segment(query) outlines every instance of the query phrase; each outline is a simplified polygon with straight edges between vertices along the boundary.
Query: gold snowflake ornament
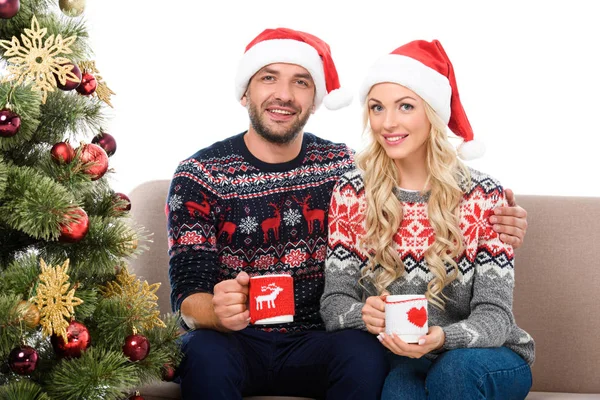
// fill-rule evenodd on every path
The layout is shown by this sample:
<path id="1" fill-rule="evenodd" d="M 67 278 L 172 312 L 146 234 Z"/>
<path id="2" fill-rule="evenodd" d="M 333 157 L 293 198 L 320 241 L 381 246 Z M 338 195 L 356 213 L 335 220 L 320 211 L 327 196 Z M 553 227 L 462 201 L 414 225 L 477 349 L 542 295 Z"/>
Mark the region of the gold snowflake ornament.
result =
<path id="1" fill-rule="evenodd" d="M 62 84 L 66 83 L 67 79 L 73 81 L 79 81 L 78 77 L 71 71 L 71 61 L 61 55 L 72 53 L 70 47 L 76 39 L 75 35 L 65 39 L 60 35 L 51 35 L 43 41 L 44 37 L 47 33 L 47 28 L 41 28 L 34 14 L 31 24 L 31 29 L 24 29 L 25 34 L 21 34 L 22 45 L 18 38 L 13 36 L 11 41 L 5 40 L 0 40 L 0 46 L 7 50 L 5 54 L 8 64 L 8 74 L 3 80 L 4 82 L 15 81 L 19 85 L 24 82 L 33 82 L 32 90 L 42 92 L 42 104 L 46 101 L 47 93 L 54 91 L 57 86 L 56 79 Z"/>
<path id="2" fill-rule="evenodd" d="M 115 281 L 107 283 L 104 287 L 100 288 L 100 292 L 107 298 L 119 296 L 126 298 L 132 307 L 141 309 L 144 313 L 137 316 L 137 320 L 132 322 L 134 330 L 141 329 L 150 329 L 154 326 L 163 327 L 167 327 L 160 318 L 160 312 L 158 308 L 156 292 L 160 287 L 160 283 L 155 283 L 150 286 L 146 280 L 142 282 L 138 279 L 136 279 L 136 275 L 129 273 L 125 267 L 118 273 Z"/>
<path id="3" fill-rule="evenodd" d="M 99 99 L 111 107 L 113 107 L 110 101 L 110 97 L 115 94 L 107 85 L 103 80 L 98 71 L 95 65 L 95 61 L 84 61 L 79 63 L 79 66 L 82 71 L 89 71 L 96 79 L 97 83 L 97 87 L 94 93 Z"/>
<path id="4" fill-rule="evenodd" d="M 40 311 L 40 322 L 43 334 L 49 336 L 53 334 L 63 337 L 64 341 L 67 341 L 66 330 L 69 324 L 69 320 L 74 312 L 74 307 L 83 303 L 82 300 L 74 296 L 75 288 L 69 290 L 69 277 L 67 273 L 69 266 L 69 260 L 67 259 L 62 266 L 51 267 L 47 265 L 42 258 L 40 262 L 42 272 L 39 276 L 40 283 L 37 288 L 37 295 L 31 300 L 36 303 Z"/>

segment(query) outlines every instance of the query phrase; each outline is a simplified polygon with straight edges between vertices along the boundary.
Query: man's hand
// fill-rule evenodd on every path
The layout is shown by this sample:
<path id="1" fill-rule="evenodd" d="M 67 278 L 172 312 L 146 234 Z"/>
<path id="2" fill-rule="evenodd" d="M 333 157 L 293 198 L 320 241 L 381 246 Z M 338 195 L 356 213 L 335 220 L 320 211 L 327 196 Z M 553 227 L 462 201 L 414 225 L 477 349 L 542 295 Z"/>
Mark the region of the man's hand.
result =
<path id="1" fill-rule="evenodd" d="M 376 335 L 384 331 L 385 331 L 385 297 L 387 293 L 381 296 L 374 296 L 368 297 L 365 304 L 362 309 L 362 318 L 365 323 L 367 330 L 371 333 Z"/>
<path id="2" fill-rule="evenodd" d="M 528 225 L 527 220 L 527 214 L 526 210 L 516 204 L 514 194 L 512 190 L 506 188 L 505 193 L 509 207 L 497 207 L 494 211 L 494 215 L 489 218 L 489 222 L 493 225 L 493 229 L 500 234 L 500 240 L 507 244 L 512 245 L 515 249 L 519 247 L 523 244 L 524 239 Z"/>
<path id="3" fill-rule="evenodd" d="M 221 327 L 234 331 L 242 330 L 248 326 L 250 319 L 247 305 L 249 277 L 246 272 L 240 272 L 235 279 L 225 280 L 215 285 L 212 301 L 214 312 Z"/>
<path id="4" fill-rule="evenodd" d="M 383 345 L 395 354 L 412 358 L 421 358 L 422 356 L 442 347 L 445 341 L 445 334 L 441 327 L 437 326 L 429 327 L 427 335 L 420 337 L 418 344 L 410 344 L 405 342 L 396 335 L 389 335 L 382 333 L 377 337 Z"/>

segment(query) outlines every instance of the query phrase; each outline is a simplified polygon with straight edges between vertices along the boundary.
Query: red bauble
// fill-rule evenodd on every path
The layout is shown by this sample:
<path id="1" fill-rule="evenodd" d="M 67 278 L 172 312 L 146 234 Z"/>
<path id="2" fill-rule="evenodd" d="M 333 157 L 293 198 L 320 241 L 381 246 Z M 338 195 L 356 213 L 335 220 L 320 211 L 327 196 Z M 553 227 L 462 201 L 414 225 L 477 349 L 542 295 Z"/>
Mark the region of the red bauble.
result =
<path id="1" fill-rule="evenodd" d="M 172 381 L 175 377 L 175 368 L 170 364 L 164 364 L 162 368 L 162 380 L 168 382 Z"/>
<path id="2" fill-rule="evenodd" d="M 61 225 L 60 230 L 61 234 L 58 241 L 69 243 L 77 242 L 81 240 L 85 237 L 88 232 L 89 228 L 89 220 L 87 215 L 85 211 L 81 208 L 74 209 L 74 213 L 81 216 L 81 218 L 75 221 L 72 221 L 66 225 Z"/>
<path id="3" fill-rule="evenodd" d="M 67 142 L 59 142 L 54 145 L 51 150 L 51 155 L 53 160 L 58 164 L 68 164 L 74 159 L 75 155 L 75 151 L 71 145 Z"/>
<path id="4" fill-rule="evenodd" d="M 20 6 L 20 0 L 0 0 L 0 18 L 5 19 L 10 19 L 18 13 Z"/>
<path id="5" fill-rule="evenodd" d="M 59 80 L 57 75 L 55 74 L 56 83 L 58 88 L 65 91 L 69 91 L 75 89 L 80 85 L 82 77 L 82 74 L 78 66 L 74 64 L 63 64 L 66 65 L 70 65 L 71 67 L 71 71 L 78 79 L 78 81 L 74 81 L 67 78 L 65 85 L 61 84 Z"/>
<path id="6" fill-rule="evenodd" d="M 144 359 L 148 354 L 150 350 L 150 344 L 147 338 L 143 336 L 138 334 L 130 335 L 125 339 L 125 343 L 123 346 L 123 353 L 132 361 L 139 361 Z"/>
<path id="7" fill-rule="evenodd" d="M 135 395 L 130 396 L 129 399 L 130 400 L 145 400 L 140 394 L 137 390 L 135 394 Z"/>
<path id="8" fill-rule="evenodd" d="M 10 137 L 15 136 L 19 132 L 21 124 L 21 120 L 19 115 L 8 109 L 2 109 L 0 112 L 0 137 Z"/>
<path id="9" fill-rule="evenodd" d="M 59 357 L 74 358 L 80 357 L 84 350 L 85 350 L 89 347 L 91 338 L 88 330 L 86 326 L 76 321 L 71 321 L 67 329 L 67 342 L 65 342 L 62 336 L 52 335 L 51 338 L 51 342 L 55 352 Z"/>
<path id="10" fill-rule="evenodd" d="M 97 82 L 95 78 L 92 74 L 86 72 L 82 75 L 81 79 L 81 83 L 77 86 L 76 91 L 83 95 L 90 95 L 94 93 L 97 87 Z"/>
<path id="11" fill-rule="evenodd" d="M 80 159 L 83 163 L 87 163 L 94 162 L 83 171 L 90 176 L 92 181 L 99 179 L 105 174 L 108 169 L 108 157 L 105 151 L 99 146 L 95 144 L 85 144 L 81 150 L 80 155 Z"/>
<path id="12" fill-rule="evenodd" d="M 118 200 L 122 200 L 127 202 L 128 203 L 124 206 L 120 207 L 116 207 L 114 208 L 118 211 L 127 211 L 131 210 L 131 202 L 127 195 L 126 195 L 122 193 L 115 193 L 114 195 L 117 201 Z"/>
<path id="13" fill-rule="evenodd" d="M 103 148 L 109 157 L 110 157 L 116 152 L 117 146 L 116 142 L 113 136 L 107 133 L 102 132 L 97 135 L 92 139 L 92 143 L 96 144 Z"/>
<path id="14" fill-rule="evenodd" d="M 20 375 L 27 375 L 33 372 L 36 368 L 38 360 L 38 355 L 37 351 L 33 348 L 29 346 L 23 346 L 13 349 L 10 353 L 8 359 L 11 370 L 16 373 Z"/>

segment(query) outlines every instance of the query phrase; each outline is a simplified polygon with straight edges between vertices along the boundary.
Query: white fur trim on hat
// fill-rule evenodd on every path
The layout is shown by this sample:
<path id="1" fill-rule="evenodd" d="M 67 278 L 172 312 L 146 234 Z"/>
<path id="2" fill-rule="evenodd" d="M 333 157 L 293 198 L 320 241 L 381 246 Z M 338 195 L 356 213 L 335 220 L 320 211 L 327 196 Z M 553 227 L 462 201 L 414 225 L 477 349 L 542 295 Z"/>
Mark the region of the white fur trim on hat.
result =
<path id="1" fill-rule="evenodd" d="M 326 87 L 322 61 L 316 49 L 307 43 L 291 39 L 273 39 L 260 42 L 248 49 L 240 61 L 235 79 L 235 93 L 238 101 L 242 98 L 247 89 L 247 85 L 254 74 L 267 65 L 275 63 L 286 63 L 299 65 L 307 70 L 310 74 L 315 84 L 316 89 L 315 98 L 315 106 L 318 107 L 321 103 L 326 93 Z"/>
<path id="2" fill-rule="evenodd" d="M 485 145 L 480 141 L 474 140 L 469 141 L 461 143 L 457 149 L 457 153 L 460 158 L 466 161 L 475 159 L 481 157 L 485 152 Z"/>
<path id="3" fill-rule="evenodd" d="M 352 103 L 353 97 L 352 92 L 344 88 L 340 88 L 330 91 L 324 98 L 323 102 L 326 108 L 330 110 L 337 110 L 347 106 Z"/>
<path id="4" fill-rule="evenodd" d="M 414 92 L 426 101 L 436 112 L 446 124 L 449 122 L 451 113 L 451 98 L 452 90 L 448 79 L 437 71 L 410 57 L 394 54 L 388 54 L 379 59 L 370 69 L 360 88 L 359 99 L 363 104 L 371 88 L 375 84 L 387 82 L 396 83 L 406 87 Z"/>

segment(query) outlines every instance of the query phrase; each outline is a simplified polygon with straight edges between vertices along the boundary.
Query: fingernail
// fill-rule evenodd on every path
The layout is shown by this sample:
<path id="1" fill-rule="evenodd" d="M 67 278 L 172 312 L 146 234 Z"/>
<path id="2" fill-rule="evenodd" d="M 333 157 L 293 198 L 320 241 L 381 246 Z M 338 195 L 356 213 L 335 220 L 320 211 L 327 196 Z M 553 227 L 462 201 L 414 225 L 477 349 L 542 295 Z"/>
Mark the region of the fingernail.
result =
<path id="1" fill-rule="evenodd" d="M 426 340 L 424 339 L 419 339 L 418 344 L 421 345 L 425 344 Z"/>
<path id="2" fill-rule="evenodd" d="M 492 224 L 497 222 L 497 218 L 493 216 L 491 218 L 490 216 L 490 221 Z"/>
<path id="3" fill-rule="evenodd" d="M 380 335 L 382 339 L 385 339 L 386 337 L 385 333 L 383 332 L 381 332 Z"/>
<path id="4" fill-rule="evenodd" d="M 383 340 L 383 339 L 381 335 L 381 332 L 377 337 L 377 338 L 381 343 Z"/>

